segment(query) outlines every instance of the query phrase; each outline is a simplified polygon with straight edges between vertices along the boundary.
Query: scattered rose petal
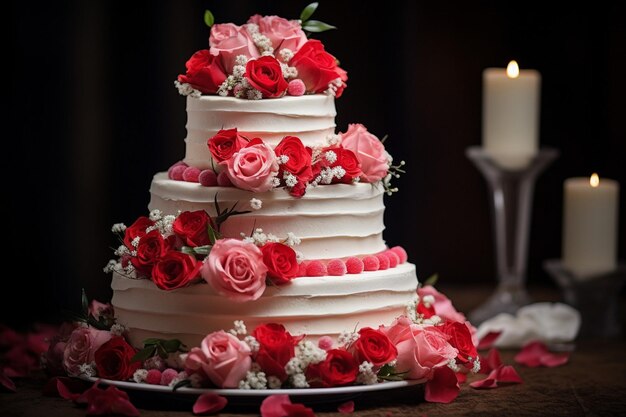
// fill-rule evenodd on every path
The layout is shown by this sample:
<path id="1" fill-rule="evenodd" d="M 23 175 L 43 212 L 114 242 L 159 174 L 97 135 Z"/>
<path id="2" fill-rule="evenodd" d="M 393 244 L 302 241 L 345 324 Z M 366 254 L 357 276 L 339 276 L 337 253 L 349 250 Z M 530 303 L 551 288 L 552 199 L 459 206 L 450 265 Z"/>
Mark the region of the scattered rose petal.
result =
<path id="1" fill-rule="evenodd" d="M 509 365 L 500 365 L 499 367 L 491 371 L 485 379 L 473 382 L 469 385 L 473 388 L 478 389 L 486 389 L 495 388 L 502 384 L 515 384 L 523 382 L 513 367 Z"/>
<path id="2" fill-rule="evenodd" d="M 502 333 L 501 331 L 496 331 L 498 332 L 490 332 L 486 334 L 483 338 L 481 338 L 478 344 L 477 349 L 482 350 L 492 347 L 498 338 Z"/>
<path id="3" fill-rule="evenodd" d="M 485 389 L 498 387 L 496 382 L 495 379 L 487 377 L 487 378 L 470 383 L 470 387 L 477 389 Z"/>
<path id="4" fill-rule="evenodd" d="M 66 385 L 64 379 L 56 378 L 56 388 L 57 392 L 60 397 L 68 400 L 75 401 L 81 396 L 82 391 L 79 393 L 75 392 Z"/>
<path id="5" fill-rule="evenodd" d="M 260 407 L 260 412 L 262 417 L 283 417 L 286 415 L 284 410 L 283 405 L 287 404 L 291 404 L 291 402 L 288 395 L 271 395 L 264 399 Z"/>
<path id="6" fill-rule="evenodd" d="M 199 396 L 195 403 L 193 407 L 193 413 L 197 415 L 208 415 L 217 413 L 223 409 L 227 404 L 227 400 L 225 397 L 212 393 L 207 393 Z"/>
<path id="7" fill-rule="evenodd" d="M 61 397 L 58 387 L 59 380 L 69 392 L 79 394 L 85 391 L 90 385 L 84 381 L 75 378 L 65 377 L 53 377 L 48 380 L 44 386 L 42 390 L 42 394 L 46 396 L 53 397 Z"/>
<path id="8" fill-rule="evenodd" d="M 349 414 L 354 412 L 354 405 L 355 407 L 354 401 L 348 401 L 338 406 L 338 411 L 343 414 Z"/>
<path id="9" fill-rule="evenodd" d="M 486 357 L 482 356 L 480 358 L 481 364 L 481 368 L 479 372 L 482 374 L 488 374 L 495 369 L 499 368 L 502 364 L 499 351 L 495 348 L 491 348 L 488 353 Z"/>
<path id="10" fill-rule="evenodd" d="M 16 392 L 16 387 L 12 380 L 5 374 L 4 369 L 0 369 L 0 386 L 2 387 L 6 390 L 10 392 Z"/>
<path id="11" fill-rule="evenodd" d="M 447 366 L 443 366 L 435 369 L 433 378 L 426 383 L 425 390 L 425 400 L 431 402 L 444 403 L 448 403 L 454 400 L 458 395 L 460 389 L 455 372 Z"/>
<path id="12" fill-rule="evenodd" d="M 290 403 L 288 404 L 284 404 L 282 405 L 284 412 L 281 416 L 288 417 L 316 417 L 312 409 L 307 407 L 302 404 L 297 403 L 295 404 Z"/>
<path id="13" fill-rule="evenodd" d="M 467 376 L 466 374 L 461 372 L 457 372 L 456 375 L 458 383 L 462 383 L 466 382 L 467 378 Z"/>
<path id="14" fill-rule="evenodd" d="M 95 386 L 87 391 L 91 393 L 86 397 L 88 398 L 87 415 L 111 415 L 109 414 L 121 415 L 129 417 L 136 417 L 140 415 L 139 411 L 131 403 L 127 394 L 113 386 L 110 386 L 104 390 Z"/>
<path id="15" fill-rule="evenodd" d="M 515 362 L 530 367 L 540 367 L 538 366 L 553 367 L 560 366 L 566 364 L 569 360 L 569 353 L 563 353 L 557 354 L 550 352 L 547 346 L 542 341 L 534 341 L 528 343 L 522 347 L 521 351 L 514 357 Z"/>

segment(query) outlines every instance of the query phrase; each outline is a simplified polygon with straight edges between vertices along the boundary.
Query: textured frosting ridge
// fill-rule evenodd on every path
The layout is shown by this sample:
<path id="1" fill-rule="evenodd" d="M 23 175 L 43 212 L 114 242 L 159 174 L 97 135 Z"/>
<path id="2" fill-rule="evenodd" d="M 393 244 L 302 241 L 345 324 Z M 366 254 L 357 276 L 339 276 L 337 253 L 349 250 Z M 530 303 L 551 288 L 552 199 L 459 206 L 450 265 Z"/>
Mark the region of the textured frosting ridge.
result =
<path id="1" fill-rule="evenodd" d="M 384 212 L 383 191 L 381 185 L 361 183 L 348 185 L 340 184 L 310 188 L 302 198 L 296 200 L 283 189 L 276 189 L 263 193 L 255 193 L 231 187 L 204 187 L 198 184 L 167 179 L 167 173 L 159 173 L 154 178 L 150 189 L 151 195 L 150 210 L 158 209 L 167 214 L 175 214 L 178 210 L 185 211 L 205 210 L 211 215 L 215 214 L 214 200 L 216 193 L 221 208 L 230 207 L 236 203 L 239 210 L 250 210 L 249 201 L 253 198 L 260 199 L 263 203 L 262 209 L 247 214 L 230 217 L 222 226 L 221 232 L 227 237 L 240 238 L 240 233 L 250 234 L 256 228 L 261 228 L 266 232 L 285 238 L 290 231 L 302 240 L 296 248 L 307 259 L 326 259 L 373 254 L 386 249 L 382 234 L 384 227 L 383 216 Z"/>
<path id="2" fill-rule="evenodd" d="M 246 100 L 229 97 L 213 96 L 187 97 L 187 130 L 185 163 L 203 169 L 210 168 L 210 154 L 206 141 L 221 129 L 237 128 L 240 133 L 250 138 L 259 137 L 272 146 L 276 146 L 284 136 L 298 136 L 305 146 L 323 145 L 327 136 L 334 133 L 336 113 L 333 96 L 320 94 L 297 97 L 285 97 L 278 99 L 256 100 Z"/>
<path id="3" fill-rule="evenodd" d="M 417 286 L 414 264 L 405 263 L 393 269 L 337 277 L 295 278 L 289 286 L 269 287 L 260 299 L 244 303 L 234 303 L 216 294 L 209 285 L 201 284 L 168 292 L 161 291 L 149 280 L 133 280 L 114 274 L 112 284 L 114 293 L 112 302 L 120 323 L 129 328 L 132 344 L 139 346 L 145 337 L 179 338 L 190 346 L 197 346 L 205 335 L 216 330 L 232 328 L 233 321 L 244 319 L 249 330 L 263 323 L 279 322 L 294 334 L 305 334 L 314 339 L 326 335 L 337 337 L 341 331 L 369 326 L 376 328 L 382 324 L 389 324 L 398 316 L 405 314 L 407 304 L 414 299 Z"/>

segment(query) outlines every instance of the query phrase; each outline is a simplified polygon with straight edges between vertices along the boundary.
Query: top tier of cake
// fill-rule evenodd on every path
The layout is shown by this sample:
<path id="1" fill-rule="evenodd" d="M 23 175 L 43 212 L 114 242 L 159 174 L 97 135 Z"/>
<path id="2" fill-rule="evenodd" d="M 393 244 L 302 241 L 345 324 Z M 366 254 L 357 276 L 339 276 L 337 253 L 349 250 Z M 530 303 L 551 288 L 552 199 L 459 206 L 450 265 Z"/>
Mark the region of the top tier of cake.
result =
<path id="1" fill-rule="evenodd" d="M 328 134 L 335 134 L 335 119 L 336 113 L 333 95 L 316 94 L 297 97 L 284 97 L 280 99 L 258 100 L 245 100 L 232 97 L 211 96 L 187 97 L 187 129 L 185 163 L 191 166 L 206 169 L 211 167 L 211 156 L 206 141 L 221 129 L 237 128 L 242 135 L 250 138 L 259 137 L 272 146 L 276 146 L 284 136 L 297 136 L 307 146 L 324 145 Z"/>

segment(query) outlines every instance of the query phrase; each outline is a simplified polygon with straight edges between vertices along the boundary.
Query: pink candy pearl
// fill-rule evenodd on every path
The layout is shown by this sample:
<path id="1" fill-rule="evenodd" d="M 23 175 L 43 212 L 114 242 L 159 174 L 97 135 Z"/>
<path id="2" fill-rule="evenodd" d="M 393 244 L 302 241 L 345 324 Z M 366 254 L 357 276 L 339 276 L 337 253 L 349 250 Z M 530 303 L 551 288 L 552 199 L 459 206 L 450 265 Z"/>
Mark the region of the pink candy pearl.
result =
<path id="1" fill-rule="evenodd" d="M 306 89 L 305 85 L 303 81 L 299 79 L 294 79 L 289 82 L 287 91 L 289 95 L 294 96 L 301 96 L 305 93 Z"/>
<path id="2" fill-rule="evenodd" d="M 198 168 L 194 167 L 187 167 L 183 173 L 183 179 L 184 181 L 197 183 L 198 181 L 199 183 L 198 178 L 201 171 Z"/>
<path id="3" fill-rule="evenodd" d="M 212 170 L 208 169 L 200 172 L 198 179 L 200 184 L 203 186 L 207 187 L 211 186 L 215 186 L 218 184 L 217 177 L 217 176 Z"/>
<path id="4" fill-rule="evenodd" d="M 226 172 L 224 171 L 217 176 L 217 183 L 219 186 L 226 187 L 231 187 L 232 183 L 229 178 Z"/>
<path id="5" fill-rule="evenodd" d="M 170 179 L 178 181 L 183 181 L 183 175 L 185 171 L 188 167 L 185 165 L 181 164 L 171 168 L 170 175 L 169 174 Z"/>

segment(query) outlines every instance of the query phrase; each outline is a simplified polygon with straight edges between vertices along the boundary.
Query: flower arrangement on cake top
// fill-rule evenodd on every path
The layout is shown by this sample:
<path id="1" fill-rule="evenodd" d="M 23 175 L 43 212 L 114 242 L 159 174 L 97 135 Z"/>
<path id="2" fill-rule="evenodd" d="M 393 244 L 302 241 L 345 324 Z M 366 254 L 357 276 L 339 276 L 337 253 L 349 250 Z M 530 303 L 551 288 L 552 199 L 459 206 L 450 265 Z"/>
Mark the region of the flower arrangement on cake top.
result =
<path id="1" fill-rule="evenodd" d="M 181 95 L 191 95 L 197 97 L 203 94 L 214 94 L 254 100 L 265 98 L 278 98 L 286 95 L 295 96 L 324 93 L 340 97 L 346 85 L 347 73 L 339 67 L 337 59 L 326 51 L 323 44 L 318 40 L 307 38 L 306 32 L 321 32 L 335 27 L 309 18 L 318 6 L 316 2 L 304 8 L 299 20 L 290 20 L 276 16 L 251 16 L 246 23 L 240 26 L 233 23 L 215 24 L 213 16 L 209 10 L 205 11 L 205 23 L 210 27 L 209 48 L 198 51 L 186 62 L 186 73 L 179 75 L 175 83 Z"/>

